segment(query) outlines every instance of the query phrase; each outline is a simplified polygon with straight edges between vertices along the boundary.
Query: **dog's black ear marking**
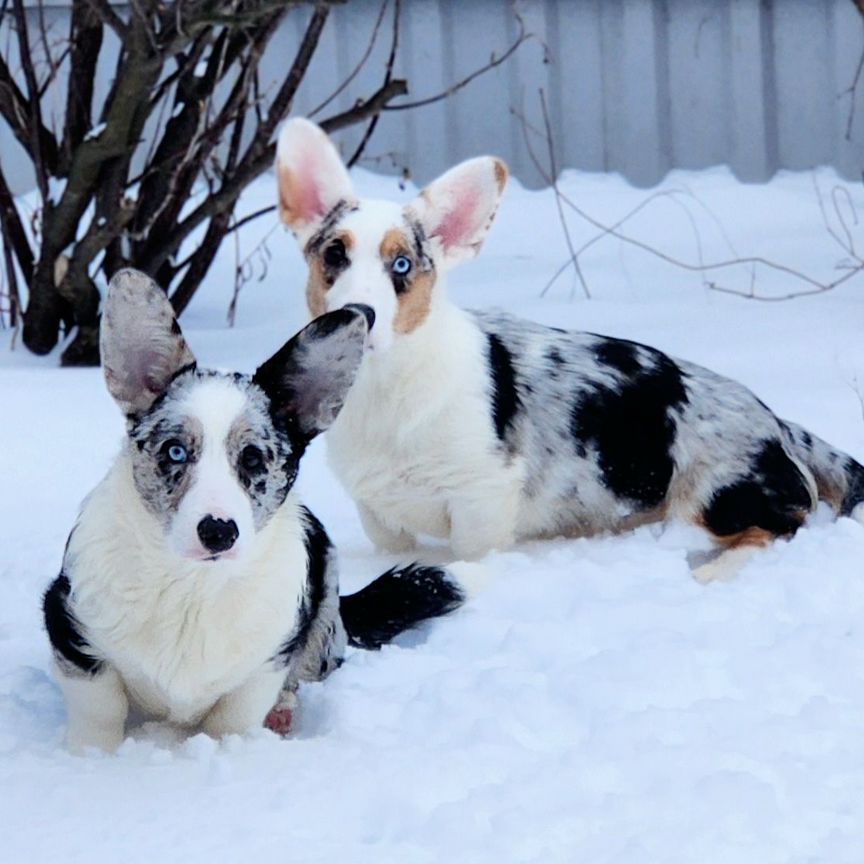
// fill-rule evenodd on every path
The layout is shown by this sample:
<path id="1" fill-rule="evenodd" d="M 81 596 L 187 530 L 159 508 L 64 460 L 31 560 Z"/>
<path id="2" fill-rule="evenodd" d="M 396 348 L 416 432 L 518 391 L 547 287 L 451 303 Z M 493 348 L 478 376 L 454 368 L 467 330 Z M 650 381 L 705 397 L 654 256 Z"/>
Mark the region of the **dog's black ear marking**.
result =
<path id="1" fill-rule="evenodd" d="M 270 398 L 271 413 L 276 424 L 287 431 L 294 444 L 301 448 L 332 424 L 338 415 L 362 361 L 371 313 L 367 316 L 365 309 L 356 307 L 341 309 L 322 315 L 304 328 L 256 371 L 253 380 Z"/>
<path id="2" fill-rule="evenodd" d="M 488 337 L 488 361 L 493 384 L 492 397 L 492 415 L 498 439 L 503 442 L 508 433 L 512 430 L 521 402 L 516 385 L 516 374 L 510 351 L 498 336 L 490 333 Z"/>
<path id="3" fill-rule="evenodd" d="M 571 429 L 577 453 L 584 453 L 589 446 L 595 448 L 604 485 L 617 496 L 646 509 L 658 506 L 666 495 L 674 470 L 672 450 L 676 435 L 676 421 L 671 412 L 688 402 L 682 371 L 671 359 L 652 349 L 643 348 L 650 356 L 650 361 L 639 364 L 639 372 L 626 377 L 617 388 L 599 386 L 579 392 L 571 411 Z M 614 348 L 606 357 L 626 366 L 632 365 L 628 355 Z"/>
<path id="4" fill-rule="evenodd" d="M 716 491 L 703 514 L 704 525 L 718 537 L 729 537 L 751 528 L 761 528 L 777 536 L 791 535 L 799 528 L 812 506 L 810 490 L 799 468 L 787 454 L 778 440 L 764 441 L 761 449 L 751 464 L 749 473 L 738 481 Z"/>
<path id="5" fill-rule="evenodd" d="M 125 269 L 117 272 L 111 280 L 102 315 L 100 339 L 100 350 L 107 388 L 126 415 L 133 418 L 138 417 L 151 408 L 157 399 L 162 396 L 170 383 L 182 370 L 194 366 L 195 360 L 185 341 L 168 298 L 150 277 L 134 269 Z"/>
<path id="6" fill-rule="evenodd" d="M 43 599 L 43 613 L 45 626 L 52 646 L 55 652 L 66 661 L 83 672 L 90 674 L 96 674 L 102 669 L 103 662 L 92 654 L 89 646 L 81 631 L 80 627 L 70 610 L 68 600 L 71 587 L 67 576 L 62 572 L 54 581 L 46 592 Z"/>

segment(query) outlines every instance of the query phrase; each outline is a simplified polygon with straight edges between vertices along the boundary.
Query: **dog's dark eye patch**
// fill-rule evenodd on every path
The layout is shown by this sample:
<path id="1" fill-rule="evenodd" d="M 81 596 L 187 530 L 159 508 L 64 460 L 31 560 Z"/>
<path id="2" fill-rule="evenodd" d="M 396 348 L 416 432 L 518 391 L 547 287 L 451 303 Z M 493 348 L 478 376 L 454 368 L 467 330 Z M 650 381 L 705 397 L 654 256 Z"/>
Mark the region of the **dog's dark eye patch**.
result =
<path id="1" fill-rule="evenodd" d="M 340 239 L 335 239 L 330 244 L 325 247 L 322 257 L 326 267 L 336 270 L 344 269 L 349 263 L 347 252 L 344 242 Z"/>
<path id="2" fill-rule="evenodd" d="M 198 423 L 188 418 L 182 419 L 171 411 L 172 400 L 164 398 L 158 407 L 140 419 L 130 431 L 130 438 L 134 442 L 133 455 L 133 472 L 136 484 L 144 500 L 153 512 L 164 517 L 178 507 L 193 475 L 192 468 L 200 453 L 202 431 Z"/>
<path id="3" fill-rule="evenodd" d="M 254 445 L 245 445 L 240 454 L 240 465 L 243 470 L 252 475 L 263 473 L 266 467 L 264 454 L 261 449 Z"/>
<path id="4" fill-rule="evenodd" d="M 234 471 L 251 504 L 256 525 L 263 525 L 283 503 L 294 482 L 300 454 L 294 452 L 288 433 L 274 427 L 267 398 L 256 386 L 249 389 L 250 407 L 234 424 L 225 443 L 229 462 L 235 466 Z"/>

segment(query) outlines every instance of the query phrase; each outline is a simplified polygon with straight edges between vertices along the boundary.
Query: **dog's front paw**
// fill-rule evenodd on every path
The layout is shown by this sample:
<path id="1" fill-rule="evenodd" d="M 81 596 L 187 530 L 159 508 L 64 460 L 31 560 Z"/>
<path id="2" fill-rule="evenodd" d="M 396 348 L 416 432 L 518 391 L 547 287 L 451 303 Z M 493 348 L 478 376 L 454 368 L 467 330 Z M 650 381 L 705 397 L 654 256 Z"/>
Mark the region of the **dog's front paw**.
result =
<path id="1" fill-rule="evenodd" d="M 85 755 L 97 751 L 105 753 L 115 753 L 124 740 L 124 732 L 122 727 L 116 728 L 101 727 L 83 730 L 70 728 L 67 733 L 66 742 L 68 750 L 74 755 Z"/>
<path id="2" fill-rule="evenodd" d="M 273 707 L 268 713 L 264 722 L 264 727 L 285 738 L 290 734 L 292 725 L 294 712 L 291 707 L 282 705 Z"/>
<path id="3" fill-rule="evenodd" d="M 290 734 L 295 712 L 299 703 L 295 687 L 285 685 L 282 690 L 276 703 L 267 714 L 264 721 L 264 727 L 283 737 Z"/>

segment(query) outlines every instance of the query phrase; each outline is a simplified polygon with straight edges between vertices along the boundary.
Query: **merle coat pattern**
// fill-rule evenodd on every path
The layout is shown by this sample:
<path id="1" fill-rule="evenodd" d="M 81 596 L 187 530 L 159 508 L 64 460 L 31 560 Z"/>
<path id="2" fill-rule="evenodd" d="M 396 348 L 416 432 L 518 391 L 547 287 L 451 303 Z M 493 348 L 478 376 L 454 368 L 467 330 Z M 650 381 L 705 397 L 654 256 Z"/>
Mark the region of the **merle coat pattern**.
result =
<path id="1" fill-rule="evenodd" d="M 343 309 L 314 320 L 251 376 L 199 370 L 184 340 L 165 294 L 145 275 L 127 269 L 112 279 L 103 314 L 101 349 L 107 387 L 128 418 L 124 446 L 106 477 L 88 496 L 68 540 L 61 571 L 44 596 L 44 618 L 68 712 L 68 741 L 73 750 L 92 746 L 111 751 L 121 743 L 129 710 L 219 737 L 263 725 L 287 732 L 299 680 L 320 680 L 341 662 L 346 643 L 373 649 L 419 621 L 453 610 L 464 596 L 457 582 L 441 568 L 412 566 L 388 572 L 355 595 L 339 598 L 335 552 L 323 527 L 291 490 L 307 443 L 336 418 L 359 365 L 372 313 L 367 309 Z"/>
<path id="2" fill-rule="evenodd" d="M 864 468 L 795 425 L 780 420 L 744 386 L 643 345 L 593 334 L 561 331 L 501 313 L 463 311 L 447 300 L 444 281 L 448 269 L 477 253 L 493 219 L 508 174 L 502 162 L 485 156 L 457 165 L 427 187 L 408 205 L 358 198 L 336 150 L 319 128 L 296 118 L 283 126 L 276 158 L 280 214 L 299 241 L 310 269 L 306 297 L 313 315 L 357 302 L 373 307 L 376 317 L 364 361 L 342 412 L 327 434 L 331 464 L 355 499 L 367 534 L 381 548 L 411 549 L 418 533 L 448 538 L 458 557 L 475 557 L 525 538 L 621 531 L 649 521 L 675 517 L 704 527 L 724 554 L 697 570 L 697 579 L 719 578 L 741 564 L 754 548 L 795 531 L 821 498 L 846 516 L 864 499 Z"/>

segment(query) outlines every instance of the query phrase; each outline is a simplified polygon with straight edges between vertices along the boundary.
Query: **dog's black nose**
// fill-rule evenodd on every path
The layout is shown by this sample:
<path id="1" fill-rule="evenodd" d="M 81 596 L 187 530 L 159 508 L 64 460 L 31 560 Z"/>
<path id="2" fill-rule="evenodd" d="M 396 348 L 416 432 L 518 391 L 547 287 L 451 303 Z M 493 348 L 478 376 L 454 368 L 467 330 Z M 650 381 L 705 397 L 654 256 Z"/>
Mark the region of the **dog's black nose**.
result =
<path id="1" fill-rule="evenodd" d="M 363 314 L 367 321 L 368 329 L 371 331 L 375 321 L 375 313 L 371 306 L 363 304 L 346 304 L 345 308 L 354 310 Z"/>
<path id="2" fill-rule="evenodd" d="M 207 550 L 214 553 L 220 553 L 228 550 L 233 546 L 239 535 L 239 531 L 234 520 L 224 520 L 215 518 L 208 514 L 198 523 L 197 532 L 202 543 Z"/>

